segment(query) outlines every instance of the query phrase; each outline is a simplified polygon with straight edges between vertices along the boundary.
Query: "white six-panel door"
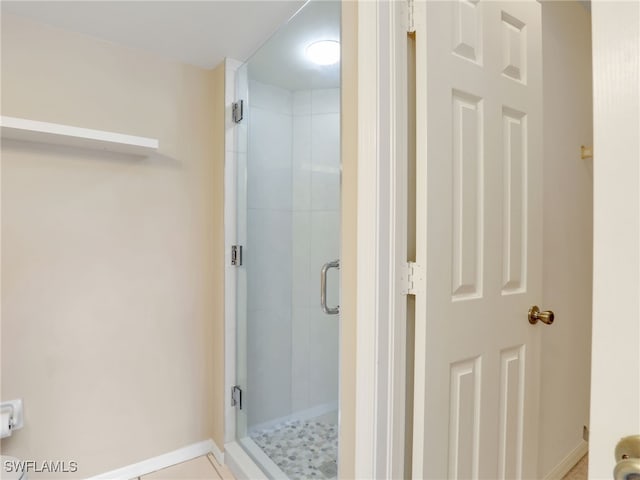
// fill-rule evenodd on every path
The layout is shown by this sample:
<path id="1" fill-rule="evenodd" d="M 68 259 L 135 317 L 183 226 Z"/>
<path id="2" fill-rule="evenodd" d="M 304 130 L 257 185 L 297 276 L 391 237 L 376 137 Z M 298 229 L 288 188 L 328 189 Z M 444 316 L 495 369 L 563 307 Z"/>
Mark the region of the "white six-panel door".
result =
<path id="1" fill-rule="evenodd" d="M 416 334 L 413 478 L 466 478 L 511 479 L 536 477 L 539 380 L 539 333 L 545 324 L 530 325 L 527 318 L 528 308 L 541 303 L 541 194 L 542 144 L 541 5 L 536 1 L 501 2 L 461 1 L 420 1 L 415 4 L 417 94 L 417 261 L 425 275 L 416 298 Z"/>

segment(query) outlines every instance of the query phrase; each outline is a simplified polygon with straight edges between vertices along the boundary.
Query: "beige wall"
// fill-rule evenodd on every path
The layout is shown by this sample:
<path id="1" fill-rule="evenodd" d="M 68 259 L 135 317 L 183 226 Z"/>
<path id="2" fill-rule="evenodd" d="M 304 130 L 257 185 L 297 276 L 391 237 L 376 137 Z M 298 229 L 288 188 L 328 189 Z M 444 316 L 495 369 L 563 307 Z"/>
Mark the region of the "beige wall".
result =
<path id="1" fill-rule="evenodd" d="M 541 478 L 548 473 L 582 442 L 582 425 L 588 425 L 589 413 L 592 271 L 593 160 L 581 160 L 580 145 L 593 145 L 591 59 L 591 26 L 589 13 L 576 1 L 545 1 L 542 6 L 544 91 L 544 238 L 543 308 L 555 310 L 556 323 L 543 329 L 542 336 L 539 473 Z"/>
<path id="2" fill-rule="evenodd" d="M 79 472 L 61 477 L 84 477 L 121 467 L 209 438 L 223 445 L 223 143 L 215 137 L 223 135 L 224 70 L 206 71 L 8 15 L 2 15 L 2 114 L 160 139 L 160 154 L 146 159 L 39 144 L 4 142 L 2 155 L 2 400 L 23 397 L 25 406 L 25 428 L 2 442 L 2 452 L 25 459 L 78 461 Z"/>

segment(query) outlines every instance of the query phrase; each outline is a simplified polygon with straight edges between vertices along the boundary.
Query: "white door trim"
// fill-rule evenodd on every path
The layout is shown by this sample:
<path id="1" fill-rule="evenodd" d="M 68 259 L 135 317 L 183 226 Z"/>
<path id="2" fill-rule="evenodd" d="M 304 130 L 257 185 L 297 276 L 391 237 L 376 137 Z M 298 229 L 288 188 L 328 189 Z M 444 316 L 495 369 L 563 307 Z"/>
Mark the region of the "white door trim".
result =
<path id="1" fill-rule="evenodd" d="M 378 31 L 378 1 L 358 3 L 358 111 L 357 246 L 357 290 L 356 309 L 357 313 L 356 362 L 356 411 L 355 478 L 375 478 L 376 420 L 377 392 L 376 337 L 379 320 L 378 289 L 378 243 L 379 238 L 378 215 L 379 138 L 378 125 L 378 62 L 379 54 Z"/>
<path id="2" fill-rule="evenodd" d="M 377 0 L 358 3 L 358 119 L 357 274 L 356 417 L 355 478 L 402 478 L 404 466 L 406 304 L 400 279 L 401 268 L 406 261 L 406 168 L 406 43 L 407 9 L 405 3 Z"/>

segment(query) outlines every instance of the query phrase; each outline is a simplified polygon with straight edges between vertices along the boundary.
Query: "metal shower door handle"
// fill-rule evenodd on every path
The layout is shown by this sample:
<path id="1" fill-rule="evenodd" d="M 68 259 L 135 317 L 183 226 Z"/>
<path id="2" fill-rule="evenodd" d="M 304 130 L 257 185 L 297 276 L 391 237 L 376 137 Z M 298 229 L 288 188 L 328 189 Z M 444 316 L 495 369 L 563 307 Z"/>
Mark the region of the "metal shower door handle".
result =
<path id="1" fill-rule="evenodd" d="M 334 315 L 339 314 L 340 308 L 338 304 L 336 307 L 331 308 L 327 306 L 327 273 L 329 269 L 333 268 L 340 269 L 340 262 L 338 258 L 336 260 L 326 263 L 322 266 L 321 273 L 321 290 L 320 294 L 321 300 L 321 305 L 322 309 L 325 314 Z"/>

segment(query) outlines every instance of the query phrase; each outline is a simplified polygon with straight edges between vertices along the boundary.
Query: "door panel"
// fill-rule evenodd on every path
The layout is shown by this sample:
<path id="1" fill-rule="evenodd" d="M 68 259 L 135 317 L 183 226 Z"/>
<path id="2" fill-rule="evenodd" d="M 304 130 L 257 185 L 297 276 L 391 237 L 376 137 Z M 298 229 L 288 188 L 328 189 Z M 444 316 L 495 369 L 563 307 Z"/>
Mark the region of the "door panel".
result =
<path id="1" fill-rule="evenodd" d="M 638 81 L 640 77 L 640 4 L 636 2 L 593 2 L 592 17 L 593 46 L 594 138 L 595 151 L 594 160 L 594 262 L 593 321 L 589 473 L 590 478 L 612 478 L 612 470 L 620 457 L 614 458 L 614 450 L 621 437 L 640 434 L 640 354 L 638 347 L 640 335 L 640 172 L 638 161 L 640 154 L 640 119 Z"/>
<path id="2" fill-rule="evenodd" d="M 512 2 L 461 1 L 416 3 L 417 137 L 417 263 L 425 269 L 424 283 L 416 299 L 416 355 L 413 474 L 414 478 L 536 478 L 539 340 L 540 325 L 530 325 L 527 320 L 528 307 L 541 302 L 541 137 L 541 55 L 540 4 L 534 1 Z"/>

